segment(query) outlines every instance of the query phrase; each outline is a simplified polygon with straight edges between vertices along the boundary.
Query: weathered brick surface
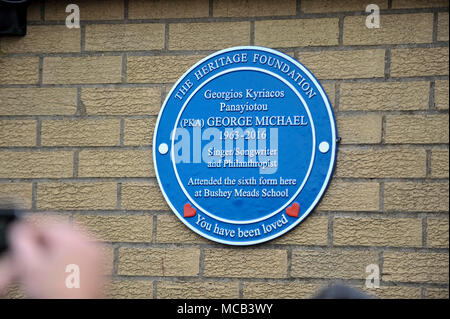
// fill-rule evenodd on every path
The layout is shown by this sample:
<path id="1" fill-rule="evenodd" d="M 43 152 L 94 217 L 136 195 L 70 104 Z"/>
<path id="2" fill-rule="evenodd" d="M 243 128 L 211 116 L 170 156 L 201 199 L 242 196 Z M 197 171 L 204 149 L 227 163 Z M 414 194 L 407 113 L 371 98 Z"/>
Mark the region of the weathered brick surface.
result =
<path id="1" fill-rule="evenodd" d="M 277 283 L 275 282 L 245 282 L 243 285 L 243 298 L 248 299 L 291 299 L 310 298 L 320 289 L 321 285 L 317 284 L 313 284 L 298 282 Z"/>
<path id="2" fill-rule="evenodd" d="M 248 45 L 250 41 L 250 24 L 247 22 L 220 22 L 216 23 L 185 23 L 171 24 L 169 30 L 169 50 L 216 50 L 241 45 Z"/>
<path id="3" fill-rule="evenodd" d="M 264 16 L 281 16 L 296 15 L 296 0 L 286 0 L 281 6 L 278 0 L 262 0 L 236 1 L 218 0 L 214 0 L 213 5 L 213 15 L 216 17 L 241 17 Z"/>
<path id="4" fill-rule="evenodd" d="M 424 253 L 418 252 L 383 252 L 383 269 L 382 280 L 385 281 L 412 282 L 431 282 L 444 283 L 448 284 L 449 278 L 449 270 L 448 255 L 444 253 L 434 253 L 428 252 Z"/>
<path id="5" fill-rule="evenodd" d="M 404 77 L 425 76 L 444 75 L 448 75 L 449 63 L 449 52 L 448 47 L 443 47 L 441 48 L 423 48 L 401 49 L 393 49 L 391 52 L 391 64 L 390 73 L 392 77 Z"/>
<path id="6" fill-rule="evenodd" d="M 330 250 L 294 250 L 292 253 L 292 264 L 291 273 L 292 277 L 311 278 L 360 279 L 364 279 L 367 275 L 365 271 L 368 264 L 378 264 L 378 253 L 374 251 L 368 251 L 332 249 Z"/>
<path id="7" fill-rule="evenodd" d="M 0 88 L 0 115 L 75 115 L 77 108 L 77 92 L 76 88 Z"/>
<path id="8" fill-rule="evenodd" d="M 198 276 L 199 272 L 199 268 L 200 250 L 195 248 L 119 248 L 118 275 L 139 276 L 180 276 L 185 277 Z"/>
<path id="9" fill-rule="evenodd" d="M 255 24 L 255 44 L 263 46 L 276 48 L 281 47 L 312 46 L 334 45 L 338 44 L 339 33 L 338 18 L 326 18 L 324 19 L 310 19 L 280 20 L 258 21 Z"/>
<path id="10" fill-rule="evenodd" d="M 364 11 L 368 4 L 376 4 L 382 9 L 387 9 L 388 5 L 388 1 L 386 0 L 371 1 L 367 0 L 345 0 L 341 1 L 327 0 L 303 0 L 301 3 L 302 12 L 307 13 L 318 13 L 335 12 L 358 11 Z"/>
<path id="11" fill-rule="evenodd" d="M 344 45 L 366 45 L 389 44 L 418 43 L 428 43 L 432 42 L 433 26 L 433 13 L 426 14 L 412 14 L 390 15 L 383 15 L 382 21 L 382 25 L 379 29 L 374 28 L 368 29 L 365 24 L 367 15 L 345 17 L 344 22 L 344 35 L 343 37 Z"/>
<path id="12" fill-rule="evenodd" d="M 400 286 L 381 286 L 378 288 L 373 288 L 371 289 L 363 287 L 362 289 L 368 294 L 374 296 L 375 298 L 388 299 L 420 299 L 422 294 L 421 291 L 422 289 L 420 287 Z"/>
<path id="13" fill-rule="evenodd" d="M 320 210 L 332 210 L 355 211 L 378 211 L 380 207 L 379 206 L 380 187 L 378 183 L 370 182 L 341 182 L 333 181 L 317 209 Z"/>
<path id="14" fill-rule="evenodd" d="M 368 115 L 337 116 L 337 120 L 338 134 L 341 139 L 341 144 L 377 144 L 381 142 L 382 132 L 382 117 L 377 114 L 370 114 Z"/>
<path id="15" fill-rule="evenodd" d="M 147 146 L 152 145 L 153 141 L 153 135 L 156 122 L 156 118 L 151 118 L 149 119 L 125 119 L 124 124 L 124 145 L 129 146 Z"/>
<path id="16" fill-rule="evenodd" d="M 37 208 L 41 210 L 112 210 L 116 208 L 117 204 L 117 187 L 116 183 L 110 182 L 66 182 L 62 183 L 56 182 L 43 182 L 38 184 L 37 191 Z"/>
<path id="17" fill-rule="evenodd" d="M 97 1 L 83 0 L 79 0 L 75 3 L 80 7 L 80 20 L 118 20 L 124 18 L 124 2 L 120 0 L 103 0 Z M 68 4 L 73 3 L 69 0 L 62 1 L 58 0 L 45 0 L 45 20 L 65 20 L 69 13 L 66 13 L 65 10 Z"/>
<path id="18" fill-rule="evenodd" d="M 2 182 L 0 185 L 0 199 L 2 199 L 2 204 L 4 205 L 6 200 L 10 201 L 14 204 L 18 203 L 20 208 L 30 209 L 32 205 L 32 183 L 19 182 L 15 183 L 9 182 Z"/>
<path id="19" fill-rule="evenodd" d="M 88 120 L 43 120 L 41 126 L 41 145 L 46 146 L 118 146 L 120 143 L 120 119 L 102 120 Z"/>
<path id="20" fill-rule="evenodd" d="M 437 40 L 440 41 L 449 41 L 449 16 L 448 12 L 446 13 L 439 13 L 438 16 L 438 27 Z"/>
<path id="21" fill-rule="evenodd" d="M 165 36 L 165 28 L 164 24 L 107 24 L 101 25 L 90 25 L 86 26 L 86 40 L 85 47 L 87 51 L 129 51 L 152 50 L 159 50 L 164 48 Z"/>
<path id="22" fill-rule="evenodd" d="M 382 150 L 342 150 L 338 153 L 337 168 L 336 172 L 337 176 L 342 177 L 371 178 L 390 178 L 425 177 L 427 168 L 426 166 L 427 158 L 426 151 L 418 149 L 405 150 L 403 149 L 384 149 Z"/>
<path id="23" fill-rule="evenodd" d="M 118 279 L 111 281 L 107 287 L 107 291 L 106 296 L 109 299 L 153 299 L 153 281 L 149 280 L 130 280 Z"/>
<path id="24" fill-rule="evenodd" d="M 33 120 L 0 120 L 0 146 L 36 146 L 37 125 L 37 121 Z"/>
<path id="25" fill-rule="evenodd" d="M 15 57 L 11 58 L 5 57 L 0 56 L 0 74 L 2 75 L 0 78 L 0 84 L 37 84 L 39 79 L 39 57 Z"/>
<path id="26" fill-rule="evenodd" d="M 417 212 L 430 211 L 428 212 L 439 211 L 448 211 L 449 207 L 449 182 L 386 182 L 384 189 L 384 209 L 388 211 L 396 211 Z"/>
<path id="27" fill-rule="evenodd" d="M 113 215 L 93 215 L 77 214 L 73 216 L 73 221 L 75 225 L 83 227 L 97 238 L 109 242 L 152 242 L 153 216 L 149 215 L 127 215 L 123 214 Z"/>
<path id="28" fill-rule="evenodd" d="M 81 99 L 88 115 L 157 115 L 159 111 L 161 102 L 161 88 L 120 88 L 116 89 L 104 88 L 84 88 L 81 93 Z"/>
<path id="29" fill-rule="evenodd" d="M 123 151 L 125 150 L 115 151 L 87 150 L 82 150 L 79 154 L 79 171 L 78 173 L 80 177 L 150 177 L 154 176 L 154 172 L 151 151 L 141 150 Z"/>
<path id="30" fill-rule="evenodd" d="M 158 298 L 165 299 L 196 299 L 200 298 L 213 299 L 236 299 L 239 295 L 239 284 L 237 281 L 223 282 L 204 281 L 198 282 L 178 282 L 165 281 L 157 283 Z"/>
<path id="31" fill-rule="evenodd" d="M 449 176 L 449 151 L 447 150 L 432 150 L 431 157 L 431 173 L 432 177 L 441 178 L 448 178 Z"/>
<path id="32" fill-rule="evenodd" d="M 77 28 L 70 29 L 65 26 L 54 25 L 56 26 L 27 26 L 27 35 L 24 37 L 13 37 L 2 39 L 2 45 L 0 52 L 7 53 L 44 53 L 67 52 L 80 52 L 81 46 L 81 42 L 80 29 L 75 29 Z"/>
<path id="33" fill-rule="evenodd" d="M 385 139 L 386 143 L 399 144 L 403 143 L 422 144 L 447 143 L 449 142 L 449 133 L 448 129 L 449 123 L 449 118 L 448 114 L 444 114 L 440 115 L 392 115 L 386 116 L 386 132 Z"/>
<path id="34" fill-rule="evenodd" d="M 171 214 L 172 215 L 161 215 L 157 217 L 157 229 L 156 242 L 161 243 L 209 243 L 211 242 L 192 231 L 185 225 L 175 216 Z"/>
<path id="35" fill-rule="evenodd" d="M 333 51 L 301 52 L 298 53 L 298 60 L 314 73 L 319 79 L 339 79 L 362 78 L 378 78 L 384 76 L 385 58 L 385 51 L 381 49 L 376 49 L 372 50 Z M 371 61 L 371 63 L 367 63 L 367 61 Z"/>
<path id="36" fill-rule="evenodd" d="M 439 80 L 435 82 L 435 105 L 437 109 L 449 109 L 449 81 L 447 80 Z"/>
<path id="37" fill-rule="evenodd" d="M 149 19 L 172 18 L 190 18 L 207 17 L 209 14 L 209 0 L 197 0 L 189 1 L 180 0 L 164 1 L 150 0 L 152 1 L 144 0 L 133 0 L 129 2 L 129 18 L 134 19 Z"/>
<path id="38" fill-rule="evenodd" d="M 311 245 L 326 246 L 328 242 L 328 218 L 324 217 L 319 217 L 309 216 L 306 220 L 283 236 L 278 238 L 273 241 L 274 244 L 288 244 L 307 245 Z"/>
<path id="39" fill-rule="evenodd" d="M 443 288 L 426 288 L 425 293 L 425 297 L 428 299 L 449 299 L 449 289 Z"/>
<path id="40" fill-rule="evenodd" d="M 56 178 L 73 177 L 73 153 L 69 151 L 59 151 L 55 152 L 47 151 L 39 151 L 35 152 L 25 151 L 0 151 L 0 161 L 3 165 L 0 165 L 0 178 Z"/>
<path id="41" fill-rule="evenodd" d="M 131 83 L 170 83 L 174 82 L 186 71 L 203 57 L 199 55 L 194 55 L 190 56 L 127 56 L 127 81 Z"/>
<path id="42" fill-rule="evenodd" d="M 136 182 L 132 183 L 128 182 L 126 183 L 122 183 L 122 203 L 121 205 L 122 209 L 131 210 L 163 210 L 168 211 L 170 209 L 166 203 L 156 182 Z"/>
<path id="43" fill-rule="evenodd" d="M 333 228 L 333 244 L 340 246 L 390 246 L 401 247 L 405 246 L 418 247 L 422 247 L 422 220 L 417 218 L 335 218 Z"/>
<path id="44" fill-rule="evenodd" d="M 396 9 L 411 8 L 428 8 L 441 7 L 445 7 L 449 6 L 448 1 L 444 0 L 393 0 L 392 4 L 392 8 Z"/>
<path id="45" fill-rule="evenodd" d="M 379 83 L 345 83 L 341 84 L 340 95 L 340 110 L 381 111 L 392 110 L 392 111 L 415 110 L 424 110 L 429 108 L 429 94 L 430 84 L 426 81 L 413 82 L 401 82 Z"/>
<path id="46" fill-rule="evenodd" d="M 50 84 L 73 84 L 116 83 L 120 83 L 122 80 L 122 57 L 118 56 L 96 56 L 94 57 L 48 57 L 44 58 L 43 83 Z"/>
<path id="47" fill-rule="evenodd" d="M 269 250 L 259 249 L 245 250 L 223 249 L 207 249 L 204 253 L 204 276 L 209 277 L 234 277 L 274 278 L 285 278 L 287 275 L 287 252 L 284 250 Z"/>
<path id="48" fill-rule="evenodd" d="M 449 246 L 449 219 L 433 218 L 428 218 L 427 223 L 427 247 L 448 248 Z"/>

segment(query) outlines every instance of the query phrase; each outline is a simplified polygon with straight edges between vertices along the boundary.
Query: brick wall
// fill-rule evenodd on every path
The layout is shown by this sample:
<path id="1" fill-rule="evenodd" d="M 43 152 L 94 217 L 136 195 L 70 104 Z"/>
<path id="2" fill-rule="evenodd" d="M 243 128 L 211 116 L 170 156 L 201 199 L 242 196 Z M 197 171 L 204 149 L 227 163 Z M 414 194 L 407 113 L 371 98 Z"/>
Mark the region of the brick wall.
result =
<path id="1" fill-rule="evenodd" d="M 26 38 L 0 38 L 0 196 L 20 195 L 29 220 L 38 220 L 37 216 L 54 216 L 86 227 L 108 244 L 105 249 L 109 257 L 108 273 L 113 279 L 109 293 L 110 297 L 181 298 L 195 297 L 212 298 L 271 298 L 308 297 L 320 287 L 340 279 L 353 287 L 364 288 L 367 264 L 378 264 L 381 271 L 381 288 L 367 291 L 381 298 L 448 298 L 449 276 L 449 134 L 448 127 L 449 63 L 448 0 L 290 0 L 234 1 L 230 0 L 154 1 L 132 0 L 90 1 L 78 0 L 82 21 L 80 30 L 64 27 L 66 1 L 34 1 L 29 10 L 29 28 Z M 319 206 L 302 224 L 286 235 L 268 243 L 248 248 L 233 248 L 213 243 L 196 235 L 177 220 L 164 201 L 155 180 L 151 146 L 155 120 L 166 93 L 181 74 L 202 57 L 217 50 L 236 45 L 260 45 L 278 49 L 293 56 L 307 66 L 321 81 L 335 108 L 341 142 L 336 173 L 329 190 Z M 367 29 L 364 24 L 366 4 L 377 3 L 381 10 L 381 29 Z M 21 296 L 14 289 L 10 296 Z"/>

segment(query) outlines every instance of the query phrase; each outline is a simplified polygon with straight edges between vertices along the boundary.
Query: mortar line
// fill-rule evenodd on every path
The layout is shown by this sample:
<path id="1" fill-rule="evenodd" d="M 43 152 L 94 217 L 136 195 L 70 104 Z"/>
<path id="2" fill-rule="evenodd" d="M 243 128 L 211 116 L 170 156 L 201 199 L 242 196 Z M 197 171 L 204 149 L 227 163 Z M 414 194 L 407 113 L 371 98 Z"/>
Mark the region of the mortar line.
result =
<path id="1" fill-rule="evenodd" d="M 41 145 L 41 140 L 42 124 L 42 120 L 39 118 L 37 118 L 36 133 L 36 147 L 40 147 Z"/>
<path id="2" fill-rule="evenodd" d="M 256 21 L 252 20 L 250 22 L 250 44 L 251 46 L 255 45 L 255 22 Z"/>
<path id="3" fill-rule="evenodd" d="M 296 15 L 294 16 L 298 17 L 301 17 L 302 15 L 302 7 L 301 0 L 297 0 L 296 3 Z"/>
<path id="4" fill-rule="evenodd" d="M 32 211 L 36 211 L 37 209 L 37 183 L 38 182 L 34 181 L 32 183 L 32 192 L 31 205 L 31 209 Z"/>
<path id="5" fill-rule="evenodd" d="M 428 245 L 427 242 L 428 224 L 427 216 L 425 214 L 422 218 L 422 244 L 423 248 L 428 248 L 427 245 Z"/>
<path id="6" fill-rule="evenodd" d="M 214 15 L 214 0 L 209 0 L 209 8 L 208 6 L 209 12 L 209 17 L 213 17 Z"/>
<path id="7" fill-rule="evenodd" d="M 79 160 L 79 151 L 77 150 L 76 149 L 73 153 L 73 178 L 76 179 L 78 178 L 78 174 Z"/>
<path id="8" fill-rule="evenodd" d="M 120 148 L 124 147 L 124 141 L 125 125 L 125 121 L 122 117 L 120 120 L 120 127 L 119 138 L 119 142 Z"/>
<path id="9" fill-rule="evenodd" d="M 436 85 L 435 80 L 431 80 L 430 82 L 429 97 L 429 110 L 436 110 L 435 101 L 435 87 Z"/>
<path id="10" fill-rule="evenodd" d="M 438 13 L 439 12 L 435 11 L 433 13 L 433 21 L 432 38 L 432 42 L 434 43 L 438 42 Z"/>
<path id="11" fill-rule="evenodd" d="M 129 0 L 124 0 L 124 21 L 127 22 L 128 22 L 129 14 Z"/>
<path id="12" fill-rule="evenodd" d="M 86 51 L 86 47 L 85 49 L 86 43 L 86 26 L 83 24 L 81 24 L 80 27 L 80 51 L 81 53 L 85 53 Z"/>
<path id="13" fill-rule="evenodd" d="M 335 217 L 333 213 L 328 216 L 327 235 L 327 247 L 333 247 L 334 237 L 334 233 L 333 235 L 334 229 L 334 221 Z"/>
<path id="14" fill-rule="evenodd" d="M 117 185 L 117 199 L 116 208 L 117 210 L 121 210 L 122 192 L 122 182 L 118 182 Z"/>

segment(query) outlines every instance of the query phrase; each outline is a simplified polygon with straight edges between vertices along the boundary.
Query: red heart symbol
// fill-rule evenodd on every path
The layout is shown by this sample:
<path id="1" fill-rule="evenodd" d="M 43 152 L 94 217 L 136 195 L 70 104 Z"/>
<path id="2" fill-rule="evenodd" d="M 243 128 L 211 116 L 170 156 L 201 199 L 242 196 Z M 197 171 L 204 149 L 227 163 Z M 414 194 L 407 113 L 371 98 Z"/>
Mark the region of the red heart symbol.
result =
<path id="1" fill-rule="evenodd" d="M 184 206 L 184 215 L 185 219 L 187 217 L 192 217 L 196 215 L 196 209 L 191 206 L 190 203 L 186 203 Z"/>
<path id="2" fill-rule="evenodd" d="M 288 216 L 294 217 L 298 218 L 299 216 L 300 206 L 299 204 L 295 202 L 293 205 L 287 208 L 286 207 L 286 212 Z"/>

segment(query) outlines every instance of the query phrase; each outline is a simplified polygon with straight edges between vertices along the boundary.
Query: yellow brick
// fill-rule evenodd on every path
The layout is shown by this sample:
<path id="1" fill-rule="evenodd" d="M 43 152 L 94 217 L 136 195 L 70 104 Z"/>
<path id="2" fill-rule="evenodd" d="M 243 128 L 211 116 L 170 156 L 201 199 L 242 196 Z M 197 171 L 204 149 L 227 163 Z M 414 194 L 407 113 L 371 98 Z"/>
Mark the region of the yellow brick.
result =
<path id="1" fill-rule="evenodd" d="M 281 237 L 280 237 L 270 243 L 277 244 L 286 244 L 307 245 L 311 245 L 326 246 L 328 242 L 328 218 L 324 217 L 313 217 L 311 216 L 307 218 L 300 224 Z"/>
<path id="2" fill-rule="evenodd" d="M 193 248 L 119 248 L 118 275 L 141 276 L 198 276 L 199 272 L 200 250 Z"/>
<path id="3" fill-rule="evenodd" d="M 191 0 L 193 1 L 177 0 L 166 1 L 158 0 L 132 0 L 129 4 L 129 18 L 134 19 L 151 19 L 174 18 L 196 18 L 209 16 L 209 0 Z"/>
<path id="4" fill-rule="evenodd" d="M 248 45 L 250 42 L 250 22 L 220 22 L 218 23 L 182 23 L 170 24 L 169 31 L 169 50 L 217 50 L 240 45 Z"/>
<path id="5" fill-rule="evenodd" d="M 36 146 L 37 122 L 34 120 L 0 120 L 0 146 Z"/>
<path id="6" fill-rule="evenodd" d="M 3 206 L 7 201 L 17 205 L 19 209 L 20 208 L 26 209 L 30 209 L 32 205 L 32 183 L 20 183 L 2 182 L 0 185 L 0 198 Z"/>
<path id="7" fill-rule="evenodd" d="M 204 56 L 195 55 L 191 56 L 127 56 L 127 81 L 130 83 L 171 83 L 176 81 L 186 71 Z"/>
<path id="8" fill-rule="evenodd" d="M 370 29 L 365 26 L 367 15 L 345 17 L 344 22 L 344 32 L 343 39 L 344 45 L 368 45 L 391 44 L 416 43 L 431 43 L 433 31 L 433 13 L 425 14 L 411 14 L 389 15 L 383 15 L 380 24 L 380 28 L 374 28 Z"/>
<path id="9" fill-rule="evenodd" d="M 29 4 L 27 12 L 27 21 L 39 21 L 41 18 L 41 8 L 43 1 L 44 0 L 36 0 L 38 1 L 33 1 Z"/>
<path id="10" fill-rule="evenodd" d="M 334 83 L 322 83 L 322 86 L 326 93 L 332 105 L 332 107 L 335 103 L 336 88 Z"/>
<path id="11" fill-rule="evenodd" d="M 418 182 L 386 182 L 384 190 L 384 210 L 391 211 L 421 212 L 426 211 L 449 211 L 449 186 L 448 182 L 444 183 Z"/>
<path id="12" fill-rule="evenodd" d="M 26 299 L 27 297 L 23 289 L 20 285 L 21 284 L 16 283 L 8 287 L 7 288 L 5 292 L 4 298 L 11 299 Z"/>
<path id="13" fill-rule="evenodd" d="M 437 253 L 403 252 L 383 252 L 383 268 L 382 281 L 412 282 L 428 282 L 448 283 L 449 279 L 449 269 L 448 254 L 444 253 Z"/>
<path id="14" fill-rule="evenodd" d="M 337 118 L 338 134 L 341 139 L 341 144 L 377 144 L 381 142 L 382 120 L 381 115 L 371 114 L 366 115 L 361 115 L 339 116 Z"/>
<path id="15" fill-rule="evenodd" d="M 243 17 L 266 16 L 279 16 L 296 15 L 296 0 L 289 0 L 281 2 L 274 0 L 251 0 L 247 1 L 237 0 L 232 1 L 224 0 L 214 0 L 213 5 L 213 15 L 216 17 Z"/>
<path id="16" fill-rule="evenodd" d="M 391 52 L 391 64 L 390 73 L 392 77 L 404 77 L 425 76 L 444 75 L 448 75 L 449 61 L 449 51 L 448 47 L 443 47 L 441 48 L 423 48 L 401 49 L 393 49 Z"/>
<path id="17" fill-rule="evenodd" d="M 356 218 L 335 218 L 333 229 L 333 244 L 339 246 L 379 246 L 402 247 L 406 246 L 415 247 L 422 247 L 422 220 L 414 218 Z"/>
<path id="18" fill-rule="evenodd" d="M 410 8 L 423 8 L 442 7 L 448 7 L 448 4 L 449 5 L 447 0 L 393 0 L 392 7 L 393 9 Z"/>
<path id="19" fill-rule="evenodd" d="M 298 60 L 314 73 L 317 78 L 324 79 L 340 79 L 363 78 L 375 78 L 384 77 L 385 55 L 385 51 L 381 49 L 376 49 L 372 50 L 331 51 L 305 52 L 298 52 Z"/>
<path id="20" fill-rule="evenodd" d="M 429 94 L 430 86 L 429 82 L 422 81 L 420 82 L 409 82 L 369 83 L 342 83 L 340 90 L 340 110 L 382 111 L 389 110 L 397 111 L 404 110 L 421 110 L 428 109 L 429 105 Z"/>
<path id="21" fill-rule="evenodd" d="M 92 115 L 157 115 L 159 112 L 161 104 L 161 88 L 87 88 L 82 89 L 81 98 L 82 102 L 86 109 L 87 114 Z"/>
<path id="22" fill-rule="evenodd" d="M 375 1 L 371 0 L 344 0 L 340 1 L 330 0 L 302 0 L 301 4 L 301 8 L 302 12 L 307 13 L 323 13 L 334 12 L 357 11 L 364 12 L 368 4 L 376 4 L 382 9 L 388 9 L 388 0 L 379 0 Z"/>
<path id="23" fill-rule="evenodd" d="M 239 282 L 215 282 L 211 281 L 193 282 L 180 281 L 174 282 L 162 281 L 164 282 L 158 282 L 157 287 L 157 298 L 160 299 L 235 299 L 239 297 Z"/>
<path id="24" fill-rule="evenodd" d="M 28 223 L 38 227 L 48 227 L 50 224 L 57 223 L 65 224 L 69 226 L 71 225 L 70 220 L 70 213 L 65 213 L 57 212 L 59 213 L 49 212 L 31 212 L 23 215 L 22 214 L 22 218 Z"/>
<path id="25" fill-rule="evenodd" d="M 449 289 L 443 288 L 426 288 L 425 295 L 426 298 L 429 299 L 449 299 Z"/>
<path id="26" fill-rule="evenodd" d="M 37 84 L 39 80 L 39 57 L 21 57 L 9 58 L 0 56 L 0 74 L 3 76 L 0 76 L 0 84 Z"/>
<path id="27" fill-rule="evenodd" d="M 154 211 L 163 210 L 168 211 L 170 209 L 166 203 L 161 192 L 157 183 L 155 182 L 137 182 L 133 183 L 122 183 L 122 199 L 121 208 L 127 210 L 156 210 Z"/>
<path id="28" fill-rule="evenodd" d="M 95 57 L 48 57 L 44 58 L 43 69 L 43 83 L 48 84 L 84 84 L 107 83 L 120 83 L 122 80 L 122 56 L 97 56 Z"/>
<path id="29" fill-rule="evenodd" d="M 157 229 L 156 242 L 161 243 L 210 243 L 212 242 L 202 237 L 191 230 L 185 225 L 174 215 L 159 215 L 157 218 Z"/>
<path id="30" fill-rule="evenodd" d="M 73 176 L 73 153 L 66 151 L 39 151 L 35 152 L 19 151 L 0 151 L 0 163 L 3 163 L 0 167 L 0 178 L 65 178 Z"/>
<path id="31" fill-rule="evenodd" d="M 109 242 L 152 242 L 153 216 L 149 215 L 127 215 L 123 214 L 115 215 L 95 215 L 75 214 L 73 217 L 73 221 L 75 225 L 85 228 L 97 238 Z"/>
<path id="32" fill-rule="evenodd" d="M 120 119 L 100 120 L 82 119 L 84 120 L 46 120 L 42 121 L 41 134 L 41 144 L 44 146 L 118 146 L 120 143 Z"/>
<path id="33" fill-rule="evenodd" d="M 156 119 L 152 118 L 147 119 L 125 119 L 124 124 L 124 146 L 145 146 L 152 145 L 154 129 L 156 124 Z"/>
<path id="34" fill-rule="evenodd" d="M 449 16 L 448 12 L 446 13 L 439 13 L 438 16 L 438 25 L 437 40 L 440 41 L 449 41 Z"/>
<path id="35" fill-rule="evenodd" d="M 115 279 L 109 283 L 106 295 L 108 299 L 153 299 L 153 281 L 145 280 L 131 280 Z"/>
<path id="36" fill-rule="evenodd" d="M 432 218 L 428 218 L 427 223 L 427 247 L 449 248 L 449 220 L 447 219 Z"/>
<path id="37" fill-rule="evenodd" d="M 435 105 L 437 109 L 449 109 L 449 81 L 447 80 L 437 80 L 435 83 Z"/>
<path id="38" fill-rule="evenodd" d="M 382 150 L 341 150 L 338 154 L 337 167 L 337 171 L 336 175 L 340 177 L 371 178 L 400 178 L 425 177 L 427 168 L 426 166 L 427 158 L 425 150 L 417 149 L 408 150 L 406 149 L 384 149 Z"/>
<path id="39" fill-rule="evenodd" d="M 449 117 L 447 113 L 442 115 L 391 115 L 386 116 L 386 128 L 385 139 L 386 143 L 405 143 L 420 144 L 443 143 L 449 143 L 449 133 L 448 129 L 449 123 Z"/>
<path id="40" fill-rule="evenodd" d="M 79 154 L 79 177 L 151 177 L 155 176 L 153 168 L 151 151 L 142 150 L 122 151 L 124 150 L 116 151 L 86 150 L 82 150 Z"/>
<path id="41" fill-rule="evenodd" d="M 77 92 L 76 88 L 4 88 L 0 90 L 0 115 L 75 115 L 77 108 Z"/>
<path id="42" fill-rule="evenodd" d="M 163 49 L 165 40 L 165 28 L 164 24 L 114 24 L 110 25 L 106 24 L 101 24 L 97 25 L 90 25 L 86 26 L 86 51 L 129 51 L 154 50 Z"/>
<path id="43" fill-rule="evenodd" d="M 38 209 L 76 210 L 109 210 L 116 209 L 117 195 L 117 187 L 116 183 L 110 182 L 67 182 L 63 183 L 51 182 L 46 182 L 44 183 L 38 183 L 37 194 L 37 205 Z"/>
<path id="44" fill-rule="evenodd" d="M 432 177 L 443 178 L 448 178 L 449 176 L 449 150 L 432 150 L 431 157 L 431 173 Z"/>
<path id="45" fill-rule="evenodd" d="M 120 0 L 103 0 L 97 1 L 79 0 L 75 3 L 80 7 L 80 20 L 120 20 L 124 19 L 124 2 Z M 47 0 L 45 4 L 45 20 L 63 20 L 64 22 L 69 13 L 65 13 L 66 6 L 69 4 L 74 2 L 70 0 Z"/>
<path id="46" fill-rule="evenodd" d="M 284 283 L 268 282 L 246 282 L 243 286 L 243 299 L 297 299 L 310 298 L 322 287 L 318 284 L 312 284 L 300 282 L 288 282 Z"/>
<path id="47" fill-rule="evenodd" d="M 307 19 L 285 20 L 277 20 L 259 21 L 255 22 L 255 44 L 270 47 L 286 47 L 309 46 L 318 46 L 337 45 L 339 37 L 338 18 L 326 18 L 324 19 Z"/>
<path id="48" fill-rule="evenodd" d="M 358 251 L 331 249 L 333 250 L 294 250 L 292 253 L 292 265 L 291 274 L 293 277 L 310 278 L 328 278 L 351 279 L 365 279 L 367 275 L 366 270 L 367 265 L 374 264 L 378 264 L 378 253 L 374 251 Z"/>
<path id="49" fill-rule="evenodd" d="M 81 46 L 81 42 L 80 29 L 74 28 L 70 29 L 65 26 L 53 25 L 55 26 L 27 26 L 27 35 L 24 37 L 15 37 L 3 38 L 2 41 L 1 52 L 8 53 L 47 53 L 70 52 L 80 52 Z"/>
<path id="50" fill-rule="evenodd" d="M 204 255 L 204 277 L 240 277 L 263 278 L 285 278 L 287 275 L 287 251 L 283 250 L 277 250 L 249 249 L 242 250 L 228 249 L 206 249 Z"/>
<path id="51" fill-rule="evenodd" d="M 421 299 L 421 287 L 399 286 L 381 286 L 378 288 L 371 288 L 373 289 L 366 288 L 362 288 L 366 293 L 380 299 Z"/>
<path id="52" fill-rule="evenodd" d="M 380 188 L 378 183 L 368 182 L 341 182 L 333 181 L 326 192 L 324 197 L 319 205 L 317 209 L 322 210 L 356 211 L 379 211 L 379 204 Z"/>
<path id="53" fill-rule="evenodd" d="M 111 275 L 113 274 L 114 266 L 114 248 L 112 245 L 104 244 L 100 247 L 101 251 L 103 260 L 103 266 L 104 274 L 107 275 Z"/>

